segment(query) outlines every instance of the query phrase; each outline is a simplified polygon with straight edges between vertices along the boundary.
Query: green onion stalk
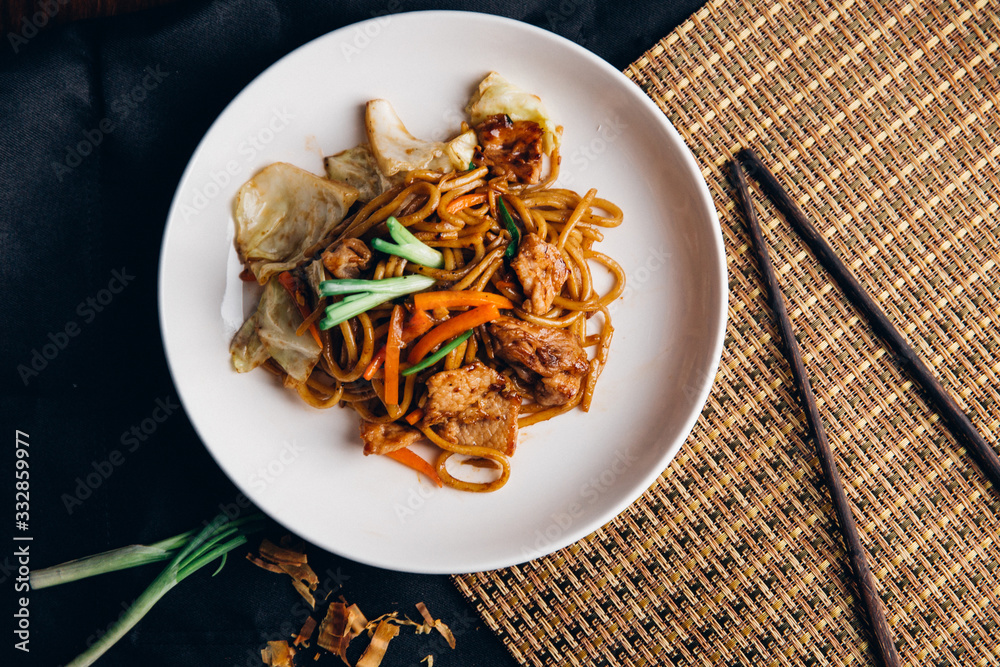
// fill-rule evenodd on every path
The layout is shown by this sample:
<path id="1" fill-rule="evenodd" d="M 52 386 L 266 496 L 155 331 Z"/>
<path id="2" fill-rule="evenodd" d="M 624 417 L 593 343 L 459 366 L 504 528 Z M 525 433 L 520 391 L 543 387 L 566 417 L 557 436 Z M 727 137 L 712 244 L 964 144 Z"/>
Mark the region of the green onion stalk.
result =
<path id="1" fill-rule="evenodd" d="M 435 364 L 442 359 L 449 353 L 471 337 L 474 330 L 470 329 L 443 346 L 436 352 L 413 366 L 410 367 L 401 372 L 401 376 L 408 376 L 421 371 Z"/>
<path id="2" fill-rule="evenodd" d="M 319 292 L 321 296 L 329 296 L 348 294 L 342 301 L 326 307 L 325 316 L 319 323 L 319 328 L 325 330 L 335 326 L 375 307 L 399 297 L 426 289 L 434 285 L 437 281 L 431 277 L 416 274 L 379 280 L 349 279 L 328 280 L 320 283 Z"/>
<path id="3" fill-rule="evenodd" d="M 516 255 L 520 239 L 520 232 L 504 202 L 502 196 L 499 200 L 499 207 L 501 218 L 505 228 L 511 236 L 511 240 L 504 253 L 505 259 L 510 260 Z"/>
<path id="4" fill-rule="evenodd" d="M 416 274 L 379 280 L 343 279 L 324 281 L 320 284 L 319 292 L 321 296 L 348 295 L 339 302 L 328 306 L 325 311 L 325 316 L 317 325 L 322 330 L 327 330 L 375 307 L 399 297 L 428 288 L 437 282 L 432 277 Z M 376 250 L 403 258 L 413 263 L 432 268 L 441 268 L 444 264 L 444 258 L 441 252 L 421 242 L 394 217 L 389 217 L 386 222 L 390 234 L 395 243 L 377 238 L 372 241 L 372 245 Z"/>
<path id="5" fill-rule="evenodd" d="M 372 245 L 375 249 L 388 254 L 396 255 L 414 263 L 433 268 L 441 268 L 444 264 L 444 257 L 440 252 L 428 246 L 419 240 L 394 217 L 388 217 L 386 224 L 395 244 L 380 238 L 373 239 Z"/>
<path id="6" fill-rule="evenodd" d="M 160 598 L 190 575 L 217 559 L 221 561 L 213 576 L 222 569 L 228 553 L 246 543 L 248 534 L 263 528 L 263 515 L 256 514 L 233 522 L 222 514 L 197 532 L 193 530 L 150 545 L 132 545 L 33 572 L 30 580 L 33 589 L 39 589 L 106 573 L 170 559 L 170 563 L 108 631 L 65 667 L 84 667 L 92 664 L 135 626 Z"/>

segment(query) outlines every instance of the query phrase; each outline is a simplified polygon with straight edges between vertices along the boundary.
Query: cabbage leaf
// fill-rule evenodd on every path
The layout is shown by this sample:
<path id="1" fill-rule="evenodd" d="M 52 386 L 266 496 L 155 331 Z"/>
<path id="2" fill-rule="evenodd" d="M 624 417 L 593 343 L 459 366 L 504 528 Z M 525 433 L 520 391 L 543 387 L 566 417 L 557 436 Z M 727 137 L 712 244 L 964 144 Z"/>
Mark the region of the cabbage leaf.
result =
<path id="1" fill-rule="evenodd" d="M 359 195 L 358 190 L 347 184 L 322 178 L 290 164 L 278 162 L 267 166 L 242 186 L 238 194 L 235 208 L 236 226 L 235 244 L 240 259 L 253 273 L 261 285 L 266 284 L 272 275 L 294 268 L 305 260 L 305 251 L 329 234 L 342 220 Z"/>

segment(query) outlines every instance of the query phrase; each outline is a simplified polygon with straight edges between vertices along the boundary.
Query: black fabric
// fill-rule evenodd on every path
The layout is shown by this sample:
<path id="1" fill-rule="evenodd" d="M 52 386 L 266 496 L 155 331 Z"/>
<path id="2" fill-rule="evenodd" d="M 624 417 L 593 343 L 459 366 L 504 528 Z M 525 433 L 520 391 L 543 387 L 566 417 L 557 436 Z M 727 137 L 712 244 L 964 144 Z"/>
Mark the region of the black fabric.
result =
<path id="1" fill-rule="evenodd" d="M 127 16 L 46 28 L 36 35 L 6 33 L 0 51 L 0 285 L 3 421 L 8 439 L 23 431 L 30 453 L 30 516 L 27 531 L 12 531 L 33 541 L 8 541 L 0 560 L 0 582 L 6 599 L 30 598 L 30 653 L 15 651 L 13 664 L 53 665 L 67 662 L 114 621 L 160 570 L 154 565 L 37 592 L 19 592 L 16 550 L 27 544 L 33 569 L 134 542 L 148 543 L 190 528 L 221 510 L 244 513 L 237 490 L 220 471 L 196 437 L 173 388 L 160 341 L 156 301 L 158 254 L 165 219 L 176 184 L 198 141 L 229 100 L 266 67 L 296 47 L 330 30 L 380 14 L 434 8 L 463 9 L 501 14 L 547 28 L 589 48 L 621 70 L 693 12 L 701 0 L 602 3 L 585 0 L 526 2 L 491 0 L 434 4 L 419 1 L 295 3 L 250 0 L 181 3 Z M 304 607 L 286 579 L 252 567 L 237 557 L 214 579 L 202 571 L 169 593 L 99 664 L 108 665 L 257 665 L 264 641 L 286 638 L 304 618 Z M 398 574 L 347 561 L 313 547 L 308 550 L 324 585 L 375 615 L 396 610 L 414 616 L 414 602 L 423 601 L 455 630 L 459 647 L 451 652 L 436 637 L 407 634 L 391 646 L 385 665 L 411 665 L 433 652 L 436 665 L 509 665 L 512 658 L 445 577 Z M 14 469 L 16 442 L 4 447 L 2 470 Z M 6 473 L 2 496 L 14 503 L 14 477 Z M 12 645 L 17 621 L 7 612 L 4 633 Z"/>

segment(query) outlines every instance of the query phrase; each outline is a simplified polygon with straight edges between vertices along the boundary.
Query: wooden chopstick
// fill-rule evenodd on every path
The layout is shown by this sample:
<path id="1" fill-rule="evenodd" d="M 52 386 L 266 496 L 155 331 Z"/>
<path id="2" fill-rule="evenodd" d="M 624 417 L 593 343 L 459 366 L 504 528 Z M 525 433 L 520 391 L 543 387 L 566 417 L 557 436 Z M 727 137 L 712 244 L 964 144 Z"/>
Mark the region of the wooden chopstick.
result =
<path id="1" fill-rule="evenodd" d="M 871 627 L 875 636 L 879 654 L 885 667 L 898 667 L 899 659 L 894 642 L 857 529 L 853 514 L 844 491 L 837 466 L 828 440 L 785 306 L 756 215 L 744 173 L 738 161 L 730 162 L 730 177 L 738 194 L 759 266 L 767 289 L 770 305 L 776 317 L 784 346 L 814 440 L 825 482 L 832 500 L 840 530 L 847 548 L 849 558 Z"/>
<path id="2" fill-rule="evenodd" d="M 962 439 L 996 492 L 1000 493 L 1000 458 L 975 428 L 969 419 L 858 281 L 755 153 L 749 149 L 742 149 L 736 157 L 811 250 L 823 267 L 827 270 L 855 308 L 863 314 L 876 334 L 896 356 L 900 365 L 921 387 L 953 435 Z"/>

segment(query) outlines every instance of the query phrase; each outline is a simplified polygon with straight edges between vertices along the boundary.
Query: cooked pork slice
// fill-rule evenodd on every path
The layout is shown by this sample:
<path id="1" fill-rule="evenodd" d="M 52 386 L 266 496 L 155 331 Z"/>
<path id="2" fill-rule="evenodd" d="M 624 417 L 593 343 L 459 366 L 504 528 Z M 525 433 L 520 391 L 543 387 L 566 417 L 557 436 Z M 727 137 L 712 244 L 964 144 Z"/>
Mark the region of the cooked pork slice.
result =
<path id="1" fill-rule="evenodd" d="M 522 237 L 517 256 L 511 261 L 511 266 L 518 278 L 527 298 L 523 305 L 525 310 L 536 315 L 543 315 L 551 309 L 554 298 L 559 294 L 569 275 L 567 266 L 556 246 L 543 240 L 537 234 L 529 233 Z"/>
<path id="2" fill-rule="evenodd" d="M 467 366 L 452 371 L 442 371 L 431 376 L 426 383 L 428 393 L 422 420 L 422 426 L 436 426 L 444 438 L 461 445 L 476 445 L 494 448 L 508 455 L 513 454 L 517 441 L 517 419 L 521 401 L 519 395 L 510 387 L 506 378 L 478 361 Z"/>
<path id="3" fill-rule="evenodd" d="M 549 377 L 540 376 L 534 386 L 536 401 L 539 405 L 552 406 L 564 405 L 572 401 L 580 391 L 583 375 L 561 372 Z"/>
<path id="4" fill-rule="evenodd" d="M 509 317 L 501 317 L 488 324 L 489 330 L 498 344 L 496 353 L 509 362 L 519 365 L 540 375 L 550 377 L 560 372 L 582 375 L 589 371 L 589 361 L 585 352 L 578 339 L 568 329 L 544 327 Z"/>
<path id="5" fill-rule="evenodd" d="M 371 251 L 361 239 L 350 238 L 337 241 L 329 246 L 322 254 L 322 261 L 327 270 L 336 278 L 349 279 L 358 278 L 363 270 L 369 267 L 372 257 Z"/>
<path id="6" fill-rule="evenodd" d="M 416 429 L 393 422 L 382 424 L 361 420 L 360 427 L 361 437 L 365 444 L 364 449 L 364 455 L 376 454 L 386 454 L 411 445 L 423 438 L 423 434 Z"/>
<path id="7" fill-rule="evenodd" d="M 579 393 L 583 378 L 589 370 L 589 362 L 586 353 L 577 338 L 569 330 L 538 326 L 512 318 L 502 317 L 488 324 L 489 331 L 496 342 L 496 354 L 511 364 L 525 380 L 534 383 L 535 399 L 540 405 L 553 406 L 564 405 L 574 399 Z"/>
<path id="8" fill-rule="evenodd" d="M 532 121 L 513 121 L 503 113 L 486 117 L 475 129 L 479 144 L 472 161 L 478 166 L 487 165 L 493 174 L 514 179 L 523 183 L 537 183 L 541 175 L 542 165 L 542 140 L 544 132 L 540 125 Z"/>

